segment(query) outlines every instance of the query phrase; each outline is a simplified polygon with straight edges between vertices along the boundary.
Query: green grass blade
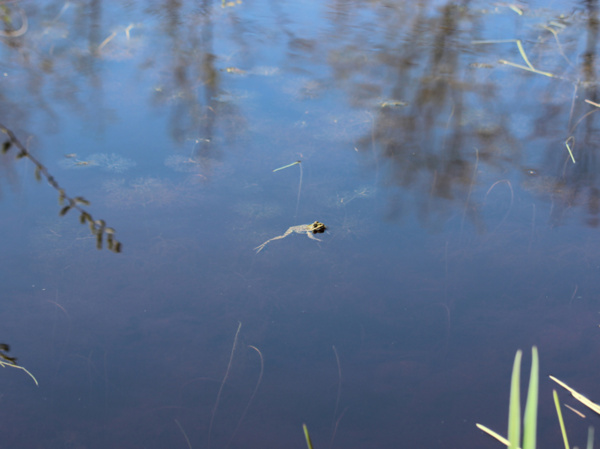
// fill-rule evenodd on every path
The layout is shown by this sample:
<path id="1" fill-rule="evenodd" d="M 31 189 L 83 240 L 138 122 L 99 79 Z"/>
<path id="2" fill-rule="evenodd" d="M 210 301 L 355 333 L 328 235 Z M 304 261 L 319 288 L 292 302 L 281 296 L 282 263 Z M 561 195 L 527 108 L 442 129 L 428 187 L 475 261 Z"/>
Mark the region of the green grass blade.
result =
<path id="1" fill-rule="evenodd" d="M 508 434 L 509 446 L 510 449 L 518 449 L 520 445 L 520 429 L 521 425 L 520 408 L 520 370 L 522 354 L 522 350 L 518 350 L 515 356 L 512 373 L 510 393 L 509 412 Z"/>
<path id="2" fill-rule="evenodd" d="M 308 449 L 313 449 L 312 443 L 310 437 L 306 424 L 303 424 L 303 429 L 305 437 L 307 443 Z"/>
<path id="3" fill-rule="evenodd" d="M 570 157 L 574 165 L 576 163 L 571 147 L 569 144 L 570 143 L 574 144 L 575 140 L 573 136 L 571 136 L 566 140 L 565 144 L 568 151 Z"/>
<path id="4" fill-rule="evenodd" d="M 533 71 L 537 70 L 533 67 L 533 66 L 528 59 L 523 47 L 521 41 L 517 39 L 516 42 L 520 53 L 523 59 L 526 63 L 529 68 Z"/>
<path id="5" fill-rule="evenodd" d="M 481 430 L 494 438 L 506 446 L 509 446 L 509 441 L 494 431 L 481 424 L 477 423 L 476 426 Z"/>
<path id="6" fill-rule="evenodd" d="M 275 169 L 271 171 L 275 172 L 288 168 L 301 163 L 301 161 L 296 161 L 292 163 Z"/>
<path id="7" fill-rule="evenodd" d="M 556 409 L 560 427 L 563 438 L 565 449 L 569 449 L 569 445 L 567 435 L 561 410 L 560 405 L 560 404 L 556 390 L 553 390 L 553 396 Z"/>
<path id="8" fill-rule="evenodd" d="M 523 449 L 536 449 L 537 418 L 538 399 L 539 385 L 539 361 L 537 347 L 533 346 L 532 349 L 532 358 L 530 375 L 527 398 L 524 415 L 523 432 Z"/>
<path id="9" fill-rule="evenodd" d="M 568 391 L 569 391 L 574 398 L 596 413 L 600 415 L 600 405 L 593 402 L 591 400 L 567 385 L 563 382 L 553 376 L 549 376 L 551 379 L 560 385 Z"/>

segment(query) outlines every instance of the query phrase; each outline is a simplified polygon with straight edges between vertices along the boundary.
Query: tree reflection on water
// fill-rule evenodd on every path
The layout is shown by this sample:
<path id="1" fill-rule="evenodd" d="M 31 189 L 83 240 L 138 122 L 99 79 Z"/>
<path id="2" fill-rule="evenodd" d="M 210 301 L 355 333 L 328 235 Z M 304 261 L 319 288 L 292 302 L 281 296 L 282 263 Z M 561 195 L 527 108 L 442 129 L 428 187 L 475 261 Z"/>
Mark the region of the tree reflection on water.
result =
<path id="1" fill-rule="evenodd" d="M 25 129 L 36 114 L 52 127 L 61 127 L 59 103 L 94 116 L 96 126 L 105 127 L 109 114 L 100 100 L 104 94 L 103 71 L 119 47 L 138 64 L 136 76 L 154 78 L 157 88 L 151 96 L 154 107 L 169 109 L 172 140 L 198 139 L 193 157 L 220 159 L 227 143 L 247 134 L 244 100 L 237 94 L 241 72 L 244 82 L 258 76 L 270 76 L 303 71 L 302 77 L 286 77 L 280 92 L 294 102 L 317 101 L 340 88 L 354 113 L 311 112 L 312 120 L 304 122 L 313 140 L 350 140 L 356 149 L 377 160 L 375 166 L 385 170 L 385 183 L 410 194 L 399 196 L 389 204 L 391 217 L 407 209 L 401 205 L 409 196 L 418 199 L 421 217 L 435 216 L 450 205 L 460 209 L 474 184 L 485 190 L 495 181 L 493 173 L 510 172 L 510 182 L 518 182 L 524 167 L 533 167 L 546 177 L 547 194 L 568 184 L 571 195 L 554 197 L 563 209 L 582 205 L 588 212 L 587 224 L 596 227 L 600 211 L 594 152 L 599 147 L 593 136 L 596 107 L 583 100 L 598 101 L 595 67 L 597 9 L 592 1 L 569 12 L 497 5 L 486 9 L 469 4 L 414 5 L 402 2 L 365 4 L 329 4 L 322 35 L 314 30 L 299 36 L 290 17 L 283 8 L 273 8 L 271 20 L 253 21 L 254 33 L 249 35 L 244 28 L 244 11 L 238 4 L 221 10 L 204 1 L 196 9 L 185 3 L 153 4 L 127 26 L 106 26 L 101 5 L 79 6 L 56 4 L 43 9 L 7 9 L 5 14 L 15 18 L 24 13 L 30 23 L 26 33 L 12 36 L 10 28 L 5 29 L 5 55 L 14 65 L 3 95 L 3 118 Z M 278 68 L 258 63 L 258 55 L 248 49 L 261 47 L 264 34 L 280 36 L 288 58 Z M 529 61 L 556 77 L 550 78 L 499 63 L 500 59 L 525 66 L 514 40 L 520 39 Z M 215 50 L 215 28 L 220 34 L 225 28 L 234 39 L 227 51 Z M 564 141 L 573 140 L 573 155 L 577 163 L 570 165 Z M 22 77 L 30 79 L 27 97 L 22 96 Z M 503 24 L 503 32 L 485 25 L 493 20 Z M 360 26 L 351 26 L 361 13 L 366 15 Z M 475 166 L 488 177 L 472 176 Z M 323 118 L 334 126 L 330 131 L 322 126 Z M 471 204 L 476 215 L 482 205 L 476 201 Z M 582 44 L 582 58 L 576 57 Z"/>

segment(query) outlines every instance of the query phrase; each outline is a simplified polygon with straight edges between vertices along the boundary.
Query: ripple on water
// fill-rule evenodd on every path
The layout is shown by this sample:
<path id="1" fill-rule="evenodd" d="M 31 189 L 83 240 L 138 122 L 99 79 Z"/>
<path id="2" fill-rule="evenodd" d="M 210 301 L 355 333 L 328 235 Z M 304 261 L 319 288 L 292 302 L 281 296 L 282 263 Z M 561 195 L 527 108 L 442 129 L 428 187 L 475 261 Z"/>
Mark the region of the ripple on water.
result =
<path id="1" fill-rule="evenodd" d="M 130 208 L 135 206 L 144 207 L 153 206 L 153 207 L 176 206 L 186 205 L 191 201 L 197 202 L 198 198 L 200 194 L 195 185 L 184 182 L 174 182 L 170 180 L 149 176 L 151 177 L 142 177 L 128 181 L 124 179 L 113 179 L 106 181 L 103 185 L 103 189 L 105 193 L 105 199 L 107 203 L 114 207 Z"/>
<path id="2" fill-rule="evenodd" d="M 108 154 L 102 153 L 91 155 L 89 159 L 97 163 L 97 165 L 105 170 L 116 173 L 122 173 L 128 170 L 136 165 L 136 162 L 130 159 L 121 156 L 114 153 Z"/>
<path id="3" fill-rule="evenodd" d="M 115 173 L 123 173 L 136 165 L 136 162 L 132 160 L 113 153 L 109 154 L 101 153 L 91 154 L 89 157 L 80 157 L 74 154 L 67 157 L 59 162 L 60 166 L 67 169 L 83 169 L 95 167 L 99 167 L 107 171 Z"/>

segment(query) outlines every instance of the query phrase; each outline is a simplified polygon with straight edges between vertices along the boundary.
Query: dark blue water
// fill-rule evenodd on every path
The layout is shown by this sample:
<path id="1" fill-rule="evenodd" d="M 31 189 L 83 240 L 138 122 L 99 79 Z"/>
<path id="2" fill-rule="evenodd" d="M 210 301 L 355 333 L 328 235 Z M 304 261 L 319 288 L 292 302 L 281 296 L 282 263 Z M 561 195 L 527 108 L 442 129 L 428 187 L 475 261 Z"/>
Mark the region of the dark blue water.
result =
<path id="1" fill-rule="evenodd" d="M 596 2 L 566 2 L 515 4 L 420 2 L 208 2 L 136 3 L 76 3 L 6 4 L 3 38 L 0 119 L 73 197 L 82 196 L 92 203 L 84 209 L 114 228 L 123 252 L 97 251 L 94 237 L 73 211 L 60 218 L 56 189 L 35 179 L 35 166 L 12 149 L 2 158 L 0 339 L 39 382 L 39 387 L 22 371 L 8 367 L 0 371 L 1 447 L 42 448 L 306 448 L 301 425 L 308 424 L 315 448 L 368 447 L 500 447 L 474 426 L 479 421 L 505 435 L 510 371 L 516 350 L 538 346 L 541 359 L 540 445 L 560 445 L 547 374 L 552 374 L 593 399 L 599 396 L 596 373 L 600 356 L 598 223 L 600 208 L 597 155 Z M 591 411 L 585 420 L 566 410 L 566 423 L 575 444 L 584 445 L 587 425 L 598 425 Z M 328 226 L 323 234 L 295 233 L 269 243 L 257 254 L 255 248 L 291 228 L 316 221 Z M 562 391 L 560 399 L 585 411 Z"/>

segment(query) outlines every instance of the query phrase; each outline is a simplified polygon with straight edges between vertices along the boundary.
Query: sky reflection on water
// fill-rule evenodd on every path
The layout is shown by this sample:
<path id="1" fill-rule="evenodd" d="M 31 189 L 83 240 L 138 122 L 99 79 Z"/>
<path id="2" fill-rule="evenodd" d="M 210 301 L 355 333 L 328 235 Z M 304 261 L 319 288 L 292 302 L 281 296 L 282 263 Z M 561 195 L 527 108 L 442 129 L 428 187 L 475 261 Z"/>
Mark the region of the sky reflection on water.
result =
<path id="1" fill-rule="evenodd" d="M 33 166 L 9 153 L 2 158 L 0 231 L 4 234 L 1 265 L 3 291 L 1 339 L 41 383 L 38 389 L 19 370 L 2 370 L 2 438 L 8 447 L 189 447 L 199 448 L 304 447 L 301 424 L 308 423 L 316 447 L 498 447 L 474 427 L 478 421 L 502 432 L 505 426 L 510 366 L 516 349 L 539 345 L 542 375 L 553 374 L 593 398 L 599 349 L 597 224 L 599 215 L 595 128 L 597 3 L 512 4 L 424 2 L 327 3 L 309 2 L 202 3 L 159 4 L 48 3 L 9 6 L 13 29 L 20 29 L 22 13 L 28 18 L 25 34 L 3 38 L 2 124 L 12 129 L 69 192 L 92 201 L 88 209 L 114 227 L 125 248 L 121 255 L 95 249 L 95 239 L 72 213 L 60 218 L 53 188 L 35 181 Z M 541 384 L 540 443 L 557 443 L 548 381 Z M 253 249 L 290 228 L 317 220 L 328 225 L 318 242 L 298 233 L 269 243 L 258 255 Z M 568 416 L 567 427 L 581 439 L 594 420 Z"/>

